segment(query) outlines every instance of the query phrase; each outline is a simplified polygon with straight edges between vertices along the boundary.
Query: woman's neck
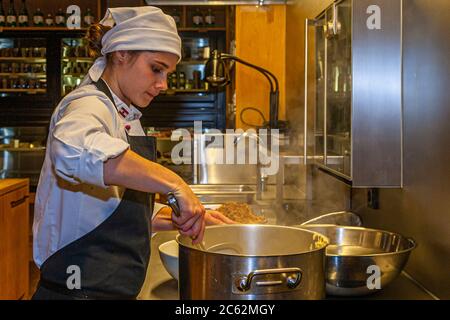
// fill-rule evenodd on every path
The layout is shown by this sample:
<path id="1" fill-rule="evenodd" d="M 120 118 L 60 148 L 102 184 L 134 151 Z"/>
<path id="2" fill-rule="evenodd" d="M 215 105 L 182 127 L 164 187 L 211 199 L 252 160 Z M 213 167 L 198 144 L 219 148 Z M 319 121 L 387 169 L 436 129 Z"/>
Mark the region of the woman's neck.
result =
<path id="1" fill-rule="evenodd" d="M 122 92 L 118 81 L 114 73 L 108 68 L 107 67 L 101 77 L 107 84 L 109 87 L 119 99 L 127 105 L 130 106 L 131 102 Z"/>

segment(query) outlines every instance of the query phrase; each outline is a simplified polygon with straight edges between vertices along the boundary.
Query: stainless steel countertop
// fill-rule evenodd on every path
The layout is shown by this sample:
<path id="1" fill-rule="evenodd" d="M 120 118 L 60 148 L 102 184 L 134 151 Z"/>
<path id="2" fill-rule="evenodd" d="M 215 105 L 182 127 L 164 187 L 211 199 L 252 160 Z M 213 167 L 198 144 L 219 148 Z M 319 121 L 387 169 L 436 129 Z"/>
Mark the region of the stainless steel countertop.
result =
<path id="1" fill-rule="evenodd" d="M 178 282 L 171 277 L 165 269 L 159 257 L 158 246 L 167 241 L 175 239 L 176 231 L 158 232 L 152 239 L 152 248 L 150 263 L 148 268 L 147 275 L 145 282 L 138 299 L 147 300 L 178 300 Z M 413 281 L 404 274 L 402 274 L 396 279 L 389 286 L 370 296 L 345 298 L 339 297 L 327 297 L 327 299 L 360 299 L 381 300 L 385 299 L 392 300 L 431 300 L 434 298 L 425 291 Z"/>

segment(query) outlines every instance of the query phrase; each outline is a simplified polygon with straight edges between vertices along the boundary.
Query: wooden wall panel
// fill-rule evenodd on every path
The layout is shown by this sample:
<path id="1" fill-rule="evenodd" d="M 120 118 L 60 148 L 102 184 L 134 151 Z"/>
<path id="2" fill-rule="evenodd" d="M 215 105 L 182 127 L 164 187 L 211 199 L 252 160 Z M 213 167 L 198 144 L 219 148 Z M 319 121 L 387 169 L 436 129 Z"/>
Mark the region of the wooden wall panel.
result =
<path id="1" fill-rule="evenodd" d="M 262 67 L 270 71 L 277 76 L 279 82 L 280 90 L 279 118 L 284 120 L 285 114 L 285 67 L 286 61 L 285 57 L 286 21 L 286 5 L 272 5 L 263 7 L 249 6 L 236 6 L 236 55 L 242 59 L 254 64 Z M 242 109 L 246 107 L 255 107 L 262 111 L 268 121 L 269 119 L 269 84 L 265 77 L 255 70 L 241 64 L 236 64 L 236 127 L 246 129 L 248 127 L 242 123 L 239 116 Z M 255 112 L 249 111 L 244 114 L 244 118 L 246 122 L 253 124 L 262 125 L 261 117 Z"/>

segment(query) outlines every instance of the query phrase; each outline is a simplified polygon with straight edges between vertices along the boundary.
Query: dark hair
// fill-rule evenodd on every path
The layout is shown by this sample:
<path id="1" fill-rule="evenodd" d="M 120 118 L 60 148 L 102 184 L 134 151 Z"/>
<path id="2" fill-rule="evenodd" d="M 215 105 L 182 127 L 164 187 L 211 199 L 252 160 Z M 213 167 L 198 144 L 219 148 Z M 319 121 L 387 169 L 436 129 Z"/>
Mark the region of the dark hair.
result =
<path id="1" fill-rule="evenodd" d="M 101 56 L 102 44 L 102 37 L 113 27 L 105 26 L 97 23 L 95 24 L 91 24 L 88 28 L 85 38 L 88 42 L 88 46 L 89 56 L 93 58 L 97 58 Z M 127 51 L 132 57 L 131 62 L 135 60 L 139 52 L 140 51 L 136 51 L 128 50 Z M 107 53 L 106 56 L 108 62 L 113 62 L 113 57 L 112 53 Z"/>
<path id="2" fill-rule="evenodd" d="M 100 57 L 101 55 L 102 43 L 102 39 L 105 33 L 111 29 L 111 27 L 102 25 L 97 23 L 98 24 L 91 24 L 89 27 L 85 36 L 85 39 L 87 39 L 88 43 L 89 56 L 95 58 Z"/>

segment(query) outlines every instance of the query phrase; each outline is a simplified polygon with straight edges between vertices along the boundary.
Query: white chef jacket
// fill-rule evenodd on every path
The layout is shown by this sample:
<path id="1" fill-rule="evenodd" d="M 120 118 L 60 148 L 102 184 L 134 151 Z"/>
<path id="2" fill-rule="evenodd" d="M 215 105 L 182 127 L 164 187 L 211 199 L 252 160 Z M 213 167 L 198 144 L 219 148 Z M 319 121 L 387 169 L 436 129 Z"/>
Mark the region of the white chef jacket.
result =
<path id="1" fill-rule="evenodd" d="M 117 109 L 107 96 L 96 88 L 93 83 L 78 88 L 65 97 L 56 108 L 51 118 L 45 158 L 36 194 L 33 229 L 33 254 L 35 262 L 39 268 L 46 259 L 56 251 L 87 234 L 107 219 L 119 205 L 125 189 L 117 186 L 104 186 L 103 165 L 106 160 L 119 155 L 129 148 L 126 136 L 126 129 L 131 136 L 140 136 L 145 135 L 139 120 L 141 113 L 132 105 L 128 106 L 112 93 Z M 163 205 L 155 203 L 153 215 L 160 210 Z"/>

